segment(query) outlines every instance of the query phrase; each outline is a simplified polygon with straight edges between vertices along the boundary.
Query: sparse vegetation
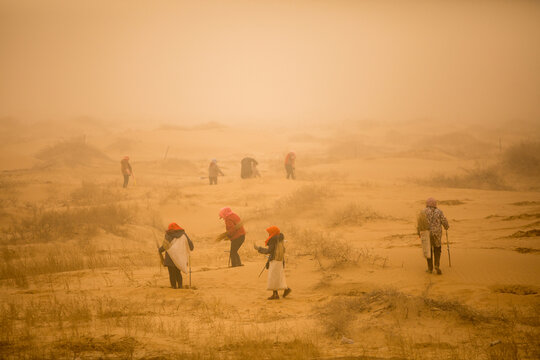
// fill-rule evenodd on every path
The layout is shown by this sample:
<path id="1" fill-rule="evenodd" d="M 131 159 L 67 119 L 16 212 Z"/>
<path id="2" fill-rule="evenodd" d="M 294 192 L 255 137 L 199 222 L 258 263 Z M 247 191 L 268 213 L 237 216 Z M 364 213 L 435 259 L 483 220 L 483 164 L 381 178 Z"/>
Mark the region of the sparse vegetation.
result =
<path id="1" fill-rule="evenodd" d="M 96 235 L 100 229 L 113 234 L 121 234 L 124 225 L 128 224 L 132 219 L 136 210 L 132 205 L 129 207 L 116 204 L 109 204 L 97 206 L 72 208 L 67 208 L 60 210 L 50 210 L 34 207 L 31 208 L 31 213 L 14 222 L 9 229 L 1 235 L 0 240 L 5 244 L 49 242 L 53 240 L 58 240 L 76 237 L 90 237 Z"/>
<path id="2" fill-rule="evenodd" d="M 328 187 L 319 185 L 306 185 L 301 187 L 290 194 L 277 200 L 275 204 L 275 211 L 286 211 L 286 212 L 303 210 L 318 203 L 322 200 L 332 195 L 331 191 Z"/>
<path id="3" fill-rule="evenodd" d="M 110 161 L 110 159 L 101 151 L 95 147 L 86 143 L 86 139 L 83 137 L 57 143 L 40 151 L 36 154 L 36 158 L 44 161 L 46 166 L 57 165 L 62 165 L 71 167 L 80 166 L 88 166 Z"/>
<path id="4" fill-rule="evenodd" d="M 531 295 L 536 294 L 538 293 L 537 289 L 531 286 L 521 285 L 513 284 L 515 285 L 500 285 L 494 286 L 493 285 L 492 290 L 497 293 L 503 293 L 519 295 Z"/>
<path id="5" fill-rule="evenodd" d="M 525 141 L 510 147 L 503 153 L 502 165 L 510 171 L 522 176 L 540 176 L 540 142 L 536 141 Z"/>
<path id="6" fill-rule="evenodd" d="M 437 201 L 438 205 L 453 206 L 461 205 L 466 204 L 466 202 L 459 200 L 439 200 Z"/>
<path id="7" fill-rule="evenodd" d="M 110 186 L 103 186 L 91 182 L 83 181 L 80 187 L 71 192 L 70 200 L 70 204 L 78 206 L 93 206 L 113 203 L 127 199 L 126 194 L 119 189 L 112 190 Z"/>
<path id="8" fill-rule="evenodd" d="M 385 218 L 367 206 L 363 206 L 358 203 L 349 203 L 343 207 L 333 212 L 330 216 L 329 224 L 334 227 L 352 225 L 359 226 L 366 222 L 380 219 Z"/>
<path id="9" fill-rule="evenodd" d="M 535 237 L 540 236 L 540 229 L 531 229 L 533 230 L 528 230 L 526 231 L 520 230 L 512 234 L 511 237 L 517 238 L 528 237 Z"/>
<path id="10" fill-rule="evenodd" d="M 288 230 L 289 238 L 294 239 L 294 244 L 293 251 L 300 254 L 306 252 L 314 258 L 322 269 L 326 269 L 358 265 L 362 263 L 374 265 L 374 264 L 381 265 L 386 263 L 386 259 L 375 254 L 368 249 L 358 249 L 354 247 L 348 242 L 337 238 L 335 234 L 318 231 L 309 231 L 292 228 Z"/>
<path id="11" fill-rule="evenodd" d="M 471 169 L 464 169 L 464 174 L 455 175 L 437 174 L 427 179 L 419 180 L 418 182 L 424 185 L 439 187 L 460 188 L 468 188 L 488 190 L 512 190 L 512 187 L 507 184 L 497 167 L 480 167 L 478 166 Z"/>

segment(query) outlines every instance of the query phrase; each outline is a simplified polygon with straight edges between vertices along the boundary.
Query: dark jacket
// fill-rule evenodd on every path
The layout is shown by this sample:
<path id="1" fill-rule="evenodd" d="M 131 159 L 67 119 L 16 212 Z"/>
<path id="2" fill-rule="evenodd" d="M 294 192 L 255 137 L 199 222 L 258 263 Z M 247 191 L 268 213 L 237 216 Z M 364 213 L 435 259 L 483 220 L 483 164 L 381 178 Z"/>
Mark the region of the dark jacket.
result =
<path id="1" fill-rule="evenodd" d="M 258 163 L 256 160 L 250 157 L 247 157 L 241 160 L 241 178 L 249 178 L 253 177 L 253 165 L 257 165 Z"/>
<path id="2" fill-rule="evenodd" d="M 257 249 L 259 253 L 263 254 L 267 254 L 269 255 L 267 263 L 267 268 L 269 263 L 269 262 L 275 260 L 276 258 L 276 250 L 278 250 L 278 246 L 283 246 L 284 235 L 281 233 L 279 234 L 274 236 L 269 240 L 266 248 L 264 247 L 258 247 Z M 283 256 L 284 249 L 282 247 L 282 252 L 281 256 Z M 278 244 L 278 242 L 281 242 L 281 245 Z M 283 259 L 283 263 L 285 264 L 284 260 L 284 256 Z"/>
<path id="3" fill-rule="evenodd" d="M 161 253 L 165 251 L 166 252 L 166 248 L 168 248 L 170 242 L 176 238 L 180 238 L 183 235 L 185 235 L 187 239 L 190 250 L 191 251 L 193 251 L 194 247 L 194 246 L 191 240 L 184 230 L 178 230 L 174 231 L 167 231 L 165 235 L 165 240 L 162 245 L 159 249 L 160 254 Z M 166 253 L 163 266 L 172 267 L 176 267 L 176 266 L 168 254 L 169 253 Z"/>

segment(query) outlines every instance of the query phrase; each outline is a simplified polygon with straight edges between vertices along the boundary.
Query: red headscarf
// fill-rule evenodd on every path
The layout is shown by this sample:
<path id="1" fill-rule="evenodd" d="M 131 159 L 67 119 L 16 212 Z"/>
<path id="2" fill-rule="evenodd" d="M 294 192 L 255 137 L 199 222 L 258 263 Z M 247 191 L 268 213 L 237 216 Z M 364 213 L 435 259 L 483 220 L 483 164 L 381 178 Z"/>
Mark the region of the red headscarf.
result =
<path id="1" fill-rule="evenodd" d="M 268 245 L 269 240 L 273 237 L 279 234 L 280 234 L 280 229 L 276 226 L 271 226 L 266 229 L 267 233 L 268 231 L 269 237 L 266 239 L 265 244 L 266 245 Z"/>
<path id="2" fill-rule="evenodd" d="M 223 207 L 219 212 L 219 217 L 224 219 L 233 213 L 230 207 Z"/>
<path id="3" fill-rule="evenodd" d="M 180 230 L 184 230 L 183 228 L 178 225 L 178 224 L 173 222 L 169 224 L 167 232 L 168 231 L 173 231 Z"/>

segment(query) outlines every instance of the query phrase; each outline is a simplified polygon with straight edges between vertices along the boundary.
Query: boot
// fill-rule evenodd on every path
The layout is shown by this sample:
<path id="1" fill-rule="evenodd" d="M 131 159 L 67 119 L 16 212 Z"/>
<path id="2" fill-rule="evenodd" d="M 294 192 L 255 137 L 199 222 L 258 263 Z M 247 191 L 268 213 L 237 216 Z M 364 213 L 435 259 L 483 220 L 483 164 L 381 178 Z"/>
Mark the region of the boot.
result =
<path id="1" fill-rule="evenodd" d="M 277 291 L 273 291 L 272 297 L 271 295 L 268 299 L 269 300 L 278 300 L 279 298 L 278 292 Z"/>
<path id="2" fill-rule="evenodd" d="M 284 298 L 291 293 L 292 290 L 289 288 L 285 289 L 285 290 L 283 294 L 283 298 Z"/>
<path id="3" fill-rule="evenodd" d="M 442 275 L 442 272 L 438 267 L 434 270 L 436 270 L 436 274 L 438 275 Z"/>

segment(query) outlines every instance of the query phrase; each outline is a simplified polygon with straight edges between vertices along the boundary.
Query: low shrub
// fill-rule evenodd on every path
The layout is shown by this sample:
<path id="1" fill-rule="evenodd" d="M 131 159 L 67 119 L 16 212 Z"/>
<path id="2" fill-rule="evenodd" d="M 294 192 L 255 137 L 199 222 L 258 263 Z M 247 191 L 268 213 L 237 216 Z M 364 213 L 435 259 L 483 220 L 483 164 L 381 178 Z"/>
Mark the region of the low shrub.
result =
<path id="1" fill-rule="evenodd" d="M 471 169 L 465 169 L 463 174 L 455 175 L 436 174 L 430 178 L 418 181 L 420 184 L 429 186 L 455 188 L 467 188 L 489 190 L 513 190 L 505 181 L 497 167 L 488 167 L 484 168 L 478 166 Z"/>
<path id="2" fill-rule="evenodd" d="M 526 176 L 536 176 L 540 175 L 540 141 L 525 141 L 511 146 L 503 153 L 502 164 L 505 168 L 519 175 Z"/>

